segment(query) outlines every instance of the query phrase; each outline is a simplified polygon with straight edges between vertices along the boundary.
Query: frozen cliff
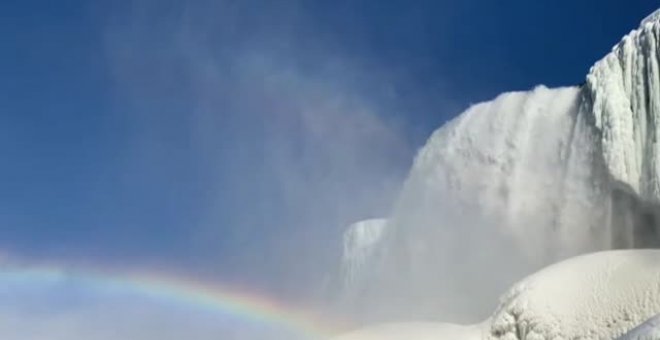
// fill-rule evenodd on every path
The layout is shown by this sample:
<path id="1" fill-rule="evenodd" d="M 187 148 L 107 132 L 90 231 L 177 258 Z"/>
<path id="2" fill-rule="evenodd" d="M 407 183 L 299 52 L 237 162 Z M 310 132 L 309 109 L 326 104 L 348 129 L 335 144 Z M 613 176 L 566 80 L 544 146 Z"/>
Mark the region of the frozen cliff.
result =
<path id="1" fill-rule="evenodd" d="M 496 304 L 497 296 L 517 279 L 543 266 L 571 256 L 599 250 L 657 246 L 660 192 L 660 79 L 660 15 L 655 13 L 643 21 L 640 28 L 631 32 L 604 58 L 591 68 L 584 86 L 550 89 L 540 86 L 530 91 L 503 94 L 492 101 L 475 105 L 434 133 L 418 154 L 393 212 L 376 246 L 377 255 L 368 256 L 369 263 L 360 262 L 358 268 L 369 268 L 358 275 L 351 269 L 350 277 L 359 276 L 367 283 L 359 285 L 360 307 L 364 310 L 363 321 L 386 320 L 437 319 L 454 322 L 474 322 L 488 316 Z M 349 284 L 344 294 L 356 294 Z"/>

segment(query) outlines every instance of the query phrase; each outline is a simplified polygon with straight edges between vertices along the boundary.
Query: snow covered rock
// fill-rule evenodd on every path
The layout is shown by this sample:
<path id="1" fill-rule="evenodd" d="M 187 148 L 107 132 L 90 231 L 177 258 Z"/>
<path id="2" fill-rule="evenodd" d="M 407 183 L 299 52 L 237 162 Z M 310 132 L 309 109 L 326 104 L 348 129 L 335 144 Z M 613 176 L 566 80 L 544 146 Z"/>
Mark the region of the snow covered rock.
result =
<path id="1" fill-rule="evenodd" d="M 487 339 L 525 340 L 564 339 L 613 339 L 660 312 L 660 250 L 621 250 L 615 251 L 603 252 L 581 256 L 553 265 L 531 276 L 517 284 L 504 295 L 500 306 L 491 318 Z M 647 324 L 654 326 L 657 320 Z"/>

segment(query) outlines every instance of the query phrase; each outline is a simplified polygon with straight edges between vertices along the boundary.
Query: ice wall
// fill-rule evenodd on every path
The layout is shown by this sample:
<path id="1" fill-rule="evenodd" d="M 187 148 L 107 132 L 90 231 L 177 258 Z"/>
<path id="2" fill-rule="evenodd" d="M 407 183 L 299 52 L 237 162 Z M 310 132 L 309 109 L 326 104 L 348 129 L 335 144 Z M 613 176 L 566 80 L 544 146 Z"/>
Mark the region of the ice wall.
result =
<path id="1" fill-rule="evenodd" d="M 656 16 L 652 16 L 645 20 L 640 29 L 632 32 L 615 47 L 612 52 L 594 66 L 587 78 L 585 90 L 590 110 L 595 120 L 595 125 L 602 133 L 603 153 L 610 173 L 615 179 L 627 184 L 641 197 L 657 201 L 660 197 L 660 185 L 658 169 L 660 164 L 659 149 L 656 141 L 660 125 L 658 121 L 660 113 L 660 77 L 658 41 L 660 29 Z"/>
<path id="2" fill-rule="evenodd" d="M 633 31 L 590 71 L 585 86 L 551 89 L 540 86 L 531 91 L 504 94 L 491 101 L 474 106 L 435 132 L 418 154 L 375 254 L 370 257 L 367 291 L 361 292 L 361 308 L 368 306 L 363 321 L 434 319 L 455 322 L 473 322 L 486 317 L 496 304 L 497 296 L 517 279 L 545 265 L 567 257 L 601 249 L 657 246 L 660 191 L 660 147 L 657 142 L 660 126 L 660 15 L 654 14 L 645 19 L 640 29 Z"/>

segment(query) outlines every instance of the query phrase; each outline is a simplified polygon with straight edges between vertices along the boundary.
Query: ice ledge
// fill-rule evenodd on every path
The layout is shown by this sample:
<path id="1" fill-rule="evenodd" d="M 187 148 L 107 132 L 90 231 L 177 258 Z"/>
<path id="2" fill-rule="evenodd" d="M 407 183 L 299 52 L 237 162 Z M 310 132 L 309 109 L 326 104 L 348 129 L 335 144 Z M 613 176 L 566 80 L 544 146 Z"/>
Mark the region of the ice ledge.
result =
<path id="1" fill-rule="evenodd" d="M 641 21 L 641 22 L 640 26 L 644 26 L 648 24 L 651 24 L 660 22 L 660 9 L 659 9 L 654 12 Z"/>

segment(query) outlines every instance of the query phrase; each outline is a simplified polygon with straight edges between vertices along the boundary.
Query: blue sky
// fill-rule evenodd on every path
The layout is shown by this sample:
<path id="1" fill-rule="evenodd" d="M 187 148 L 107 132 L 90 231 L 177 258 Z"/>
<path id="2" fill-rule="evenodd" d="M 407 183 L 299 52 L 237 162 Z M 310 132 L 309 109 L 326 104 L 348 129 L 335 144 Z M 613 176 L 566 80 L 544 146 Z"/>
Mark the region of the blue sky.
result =
<path id="1" fill-rule="evenodd" d="M 651 1 L 594 1 L 554 0 L 522 1 L 236 1 L 223 0 L 149 1 L 7 1 L 0 3 L 0 154 L 4 155 L 0 175 L 0 252 L 31 261 L 53 261 L 65 264 L 155 267 L 223 281 L 244 283 L 287 297 L 302 298 L 316 295 L 334 264 L 342 228 L 352 221 L 386 215 L 416 151 L 432 131 L 472 103 L 492 98 L 503 91 L 528 89 L 539 83 L 552 86 L 580 84 L 589 68 L 658 4 Z"/>

